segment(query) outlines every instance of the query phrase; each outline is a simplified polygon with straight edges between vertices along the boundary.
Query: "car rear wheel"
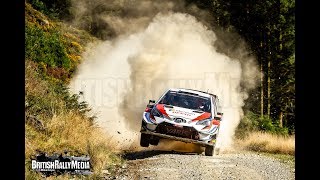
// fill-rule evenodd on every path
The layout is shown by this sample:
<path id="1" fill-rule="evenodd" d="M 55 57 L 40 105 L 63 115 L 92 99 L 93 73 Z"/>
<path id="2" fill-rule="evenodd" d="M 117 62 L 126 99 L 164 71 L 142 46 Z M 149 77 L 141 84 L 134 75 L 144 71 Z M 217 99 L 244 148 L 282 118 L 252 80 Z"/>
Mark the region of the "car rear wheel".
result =
<path id="1" fill-rule="evenodd" d="M 150 142 L 150 135 L 148 134 L 141 133 L 140 142 L 140 146 L 144 147 L 148 147 Z"/>
<path id="2" fill-rule="evenodd" d="M 208 156 L 212 156 L 213 155 L 214 147 L 215 146 L 206 146 L 205 149 L 205 155 Z"/>

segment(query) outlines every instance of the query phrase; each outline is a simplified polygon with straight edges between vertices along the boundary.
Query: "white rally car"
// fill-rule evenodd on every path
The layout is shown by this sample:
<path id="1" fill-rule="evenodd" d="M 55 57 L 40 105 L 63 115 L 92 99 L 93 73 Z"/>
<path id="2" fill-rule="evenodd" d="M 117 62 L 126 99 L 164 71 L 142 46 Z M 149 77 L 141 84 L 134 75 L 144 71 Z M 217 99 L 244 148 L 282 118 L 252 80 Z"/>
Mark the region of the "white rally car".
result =
<path id="1" fill-rule="evenodd" d="M 143 147 L 147 147 L 150 145 L 158 145 L 160 139 L 164 138 L 171 139 L 188 143 L 194 143 L 205 147 L 205 155 L 212 156 L 217 136 L 219 132 L 220 122 L 224 113 L 220 112 L 219 100 L 217 96 L 213 94 L 201 91 L 188 89 L 180 89 L 169 89 L 160 97 L 158 101 L 150 100 L 143 114 L 141 131 L 140 145 Z"/>

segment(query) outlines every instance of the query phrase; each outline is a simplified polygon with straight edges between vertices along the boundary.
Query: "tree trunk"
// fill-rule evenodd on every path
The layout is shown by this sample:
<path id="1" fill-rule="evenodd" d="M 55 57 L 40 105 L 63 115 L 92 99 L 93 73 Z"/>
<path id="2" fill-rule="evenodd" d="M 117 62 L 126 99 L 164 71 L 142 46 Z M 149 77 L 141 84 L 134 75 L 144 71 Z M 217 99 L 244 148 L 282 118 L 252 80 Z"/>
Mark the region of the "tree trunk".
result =
<path id="1" fill-rule="evenodd" d="M 268 51 L 267 60 L 267 64 L 268 62 L 267 67 L 267 117 L 270 118 L 271 99 L 270 97 L 271 93 L 271 56 L 272 58 L 270 43 L 271 45 L 270 41 L 271 37 L 270 36 L 271 32 L 270 31 L 270 21 L 268 25 L 267 41 L 268 45 L 267 46 L 267 53 Z"/>
<path id="2" fill-rule="evenodd" d="M 268 60 L 268 77 L 267 84 L 268 82 L 267 87 L 268 85 L 267 90 L 267 97 L 268 101 L 267 104 L 268 102 L 267 107 L 267 114 L 268 118 L 270 118 L 270 114 L 271 102 L 271 97 L 270 99 L 271 93 L 271 70 L 270 71 L 271 65 L 271 61 L 269 57 Z"/>
<path id="3" fill-rule="evenodd" d="M 260 86 L 261 84 L 260 96 L 261 94 L 260 98 L 261 98 L 260 104 L 260 108 L 261 118 L 264 114 L 263 110 L 264 108 L 264 94 L 263 87 L 264 89 L 263 82 L 263 57 L 261 57 L 260 68 L 260 79 L 261 77 L 260 81 L 261 80 L 260 84 L 261 82 Z M 263 47 L 263 43 L 261 40 L 260 44 L 261 48 Z"/>
<path id="4" fill-rule="evenodd" d="M 278 53 L 280 56 L 280 58 L 278 58 L 278 62 L 281 62 L 283 60 L 282 55 L 282 50 L 283 46 L 282 41 L 282 30 L 280 25 L 279 29 L 278 33 L 279 37 L 279 49 Z M 280 107 L 279 121 L 279 125 L 282 129 L 283 125 L 283 111 L 281 109 L 283 105 L 281 102 Z M 279 18 L 280 21 L 281 10 L 281 1 L 279 0 L 277 1 L 278 5 Z M 282 95 L 282 90 L 281 92 L 277 92 L 280 93 L 280 97 L 282 98 L 281 93 Z M 280 23 L 280 22 L 279 20 L 279 25 Z M 280 86 L 280 81 L 279 84 Z"/>
<path id="5" fill-rule="evenodd" d="M 284 112 L 280 111 L 279 120 L 279 127 L 281 127 L 282 129 L 283 125 L 283 113 Z"/>

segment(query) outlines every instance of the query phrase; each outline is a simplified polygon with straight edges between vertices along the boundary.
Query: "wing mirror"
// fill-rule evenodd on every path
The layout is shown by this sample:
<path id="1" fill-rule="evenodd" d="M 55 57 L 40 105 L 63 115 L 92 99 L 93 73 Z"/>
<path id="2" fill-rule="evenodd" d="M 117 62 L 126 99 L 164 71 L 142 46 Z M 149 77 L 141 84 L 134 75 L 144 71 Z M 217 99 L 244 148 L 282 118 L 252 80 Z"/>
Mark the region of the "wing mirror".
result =
<path id="1" fill-rule="evenodd" d="M 221 121 L 222 119 L 223 113 L 219 112 L 217 112 L 217 115 L 219 115 L 213 118 L 216 120 L 217 120 Z"/>
<path id="2" fill-rule="evenodd" d="M 149 100 L 149 102 L 147 106 L 149 108 L 153 108 L 154 106 L 155 100 Z"/>
<path id="3" fill-rule="evenodd" d="M 155 103 L 155 100 L 149 100 L 149 105 L 151 103 Z"/>
<path id="4" fill-rule="evenodd" d="M 214 117 L 215 120 L 221 120 L 221 117 Z"/>

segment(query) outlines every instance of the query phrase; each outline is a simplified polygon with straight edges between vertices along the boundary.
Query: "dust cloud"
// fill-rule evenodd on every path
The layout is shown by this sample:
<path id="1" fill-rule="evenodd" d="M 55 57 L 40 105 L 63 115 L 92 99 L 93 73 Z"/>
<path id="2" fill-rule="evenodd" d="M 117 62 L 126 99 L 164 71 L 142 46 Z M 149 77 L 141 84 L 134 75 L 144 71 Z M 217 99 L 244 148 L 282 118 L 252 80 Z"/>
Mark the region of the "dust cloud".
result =
<path id="1" fill-rule="evenodd" d="M 121 26 L 120 19 L 123 23 L 126 19 L 117 16 L 118 20 L 106 19 L 114 22 L 113 26 L 117 26 L 119 30 L 117 36 L 111 39 L 91 44 L 88 51 L 83 54 L 84 59 L 70 85 L 70 89 L 75 93 L 83 92 L 82 99 L 88 102 L 97 116 L 97 122 L 116 145 L 117 149 L 139 149 L 139 133 L 143 111 L 149 99 L 157 100 L 167 88 L 191 88 L 210 92 L 218 95 L 224 116 L 217 141 L 217 147 L 222 150 L 232 148 L 234 132 L 243 114 L 244 101 L 248 96 L 247 91 L 255 87 L 256 81 L 259 74 L 254 58 L 248 56 L 243 46 L 231 49 L 233 54 L 223 53 L 223 44 L 219 44 L 215 32 L 194 16 L 187 13 L 175 12 L 182 7 L 165 0 L 166 11 L 160 13 L 156 8 L 148 13 L 143 14 L 143 17 L 149 15 L 146 21 L 138 20 L 135 25 Z M 176 142 L 163 145 L 164 141 L 160 141 L 159 148 L 164 148 L 182 150 L 185 146 Z M 199 151 L 199 148 L 188 146 L 187 150 Z"/>

